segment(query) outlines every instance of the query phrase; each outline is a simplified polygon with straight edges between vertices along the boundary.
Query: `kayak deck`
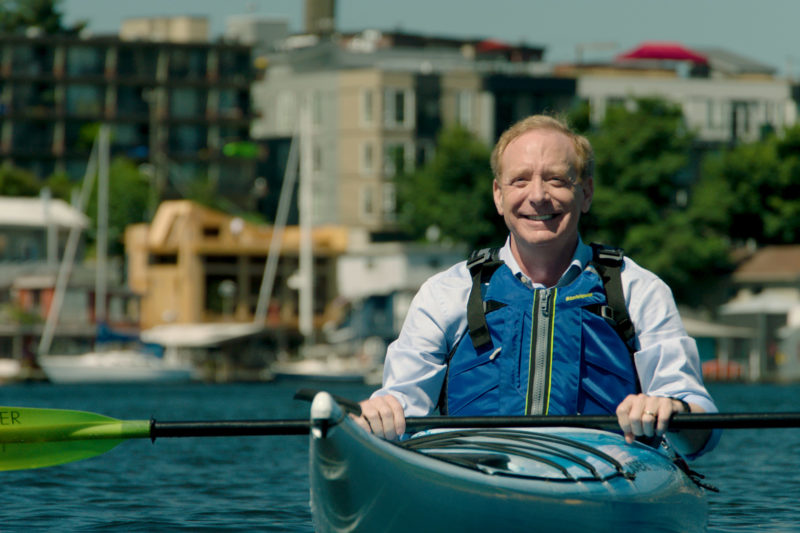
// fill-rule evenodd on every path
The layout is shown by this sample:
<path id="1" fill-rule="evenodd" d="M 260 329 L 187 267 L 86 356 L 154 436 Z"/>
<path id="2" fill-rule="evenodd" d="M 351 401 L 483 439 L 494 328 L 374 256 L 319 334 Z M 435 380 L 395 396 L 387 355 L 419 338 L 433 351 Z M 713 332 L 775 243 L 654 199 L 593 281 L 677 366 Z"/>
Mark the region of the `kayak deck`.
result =
<path id="1" fill-rule="evenodd" d="M 628 445 L 620 435 L 603 431 L 571 428 L 429 430 L 399 444 L 385 441 L 362 430 L 333 404 L 312 412 L 312 434 L 310 438 L 310 481 L 312 510 L 317 531 L 489 531 L 638 531 L 704 531 L 707 515 L 705 496 L 665 453 L 639 444 Z"/>
<path id="2" fill-rule="evenodd" d="M 602 439 L 594 438 L 597 442 L 593 445 L 563 436 L 564 430 L 557 432 L 504 429 L 488 430 L 469 429 L 453 431 L 430 432 L 413 438 L 401 444 L 404 448 L 416 451 L 441 460 L 490 474 L 514 476 L 535 479 L 574 481 L 584 480 L 605 481 L 616 475 L 631 479 L 635 478 L 635 473 L 625 470 L 618 460 L 594 446 L 602 445 Z M 599 437 L 603 433 L 589 432 L 580 436 L 585 440 L 589 437 Z"/>

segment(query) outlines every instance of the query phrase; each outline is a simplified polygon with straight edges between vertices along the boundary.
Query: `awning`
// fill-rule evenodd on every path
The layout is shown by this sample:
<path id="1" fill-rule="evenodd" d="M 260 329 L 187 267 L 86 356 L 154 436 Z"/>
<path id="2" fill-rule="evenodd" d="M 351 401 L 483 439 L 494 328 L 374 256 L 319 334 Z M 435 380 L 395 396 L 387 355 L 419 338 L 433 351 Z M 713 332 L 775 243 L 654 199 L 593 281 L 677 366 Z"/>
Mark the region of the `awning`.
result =
<path id="1" fill-rule="evenodd" d="M 141 339 L 145 342 L 159 344 L 166 347 L 209 347 L 252 336 L 264 331 L 265 327 L 251 323 L 193 323 L 191 324 L 173 324 L 156 326 L 141 332 Z"/>
<path id="2" fill-rule="evenodd" d="M 682 321 L 689 335 L 696 338 L 733 338 L 750 339 L 755 338 L 756 334 L 755 329 L 747 327 L 734 326 L 690 318 L 682 317 Z"/>
<path id="3" fill-rule="evenodd" d="M 765 291 L 748 298 L 738 298 L 727 303 L 721 306 L 720 313 L 727 315 L 747 315 L 770 314 L 786 314 L 795 308 L 800 307 L 800 298 L 795 294 L 788 294 L 785 292 L 779 292 Z"/>
<path id="4" fill-rule="evenodd" d="M 645 42 L 638 47 L 621 55 L 617 56 L 616 60 L 638 60 L 642 59 L 657 60 L 688 61 L 700 64 L 707 64 L 708 60 L 705 56 L 686 47 L 678 43 L 666 42 Z"/>

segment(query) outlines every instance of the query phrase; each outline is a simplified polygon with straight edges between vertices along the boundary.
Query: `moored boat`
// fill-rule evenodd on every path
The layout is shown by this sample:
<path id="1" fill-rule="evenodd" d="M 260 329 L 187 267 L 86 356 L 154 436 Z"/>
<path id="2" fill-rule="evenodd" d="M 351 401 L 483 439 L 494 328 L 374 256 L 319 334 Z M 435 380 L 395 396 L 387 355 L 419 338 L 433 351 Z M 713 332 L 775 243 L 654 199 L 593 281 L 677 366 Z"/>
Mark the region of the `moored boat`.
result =
<path id="1" fill-rule="evenodd" d="M 193 380 L 196 371 L 191 365 L 137 350 L 120 349 L 94 352 L 78 355 L 53 355 L 39 357 L 38 361 L 49 380 L 55 383 L 72 384 L 78 383 L 169 382 L 183 382 Z"/>
<path id="2" fill-rule="evenodd" d="M 311 505 L 316 531 L 561 531 L 651 531 L 678 532 L 705 531 L 707 520 L 707 503 L 703 493 L 666 452 L 636 443 L 628 445 L 620 435 L 598 430 L 571 428 L 524 429 L 520 428 L 433 430 L 422 432 L 401 443 L 387 442 L 364 431 L 344 413 L 328 393 L 317 394 L 311 407 L 310 466 Z"/>

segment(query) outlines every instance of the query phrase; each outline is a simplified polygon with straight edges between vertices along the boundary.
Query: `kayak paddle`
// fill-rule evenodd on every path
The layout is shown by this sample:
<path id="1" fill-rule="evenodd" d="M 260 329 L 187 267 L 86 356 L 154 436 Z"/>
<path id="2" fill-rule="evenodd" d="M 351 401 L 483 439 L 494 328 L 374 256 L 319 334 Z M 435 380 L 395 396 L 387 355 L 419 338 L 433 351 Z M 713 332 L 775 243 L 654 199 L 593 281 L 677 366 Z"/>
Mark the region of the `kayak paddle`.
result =
<path id="1" fill-rule="evenodd" d="M 263 420 L 160 422 L 153 420 L 121 420 L 88 412 L 67 410 L 19 407 L 0 407 L 0 471 L 27 469 L 57 465 L 92 457 L 105 453 L 125 440 L 139 438 L 155 439 L 165 437 L 207 437 L 308 434 L 312 426 L 309 420 Z M 616 417 L 612 415 L 570 416 L 432 417 L 407 418 L 407 428 L 414 431 L 432 428 L 552 427 L 559 426 L 613 429 L 618 427 Z M 676 414 L 670 422 L 670 429 L 719 428 L 723 429 L 794 428 L 800 427 L 800 412 L 772 413 L 690 414 Z"/>

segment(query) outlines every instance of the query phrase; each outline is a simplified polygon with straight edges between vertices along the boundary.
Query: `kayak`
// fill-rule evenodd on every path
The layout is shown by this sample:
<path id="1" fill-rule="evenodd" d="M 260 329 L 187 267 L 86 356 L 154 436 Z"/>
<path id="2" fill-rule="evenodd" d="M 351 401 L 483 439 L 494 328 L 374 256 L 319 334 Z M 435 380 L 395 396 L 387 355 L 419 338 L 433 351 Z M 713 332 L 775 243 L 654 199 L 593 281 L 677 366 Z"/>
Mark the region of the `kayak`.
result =
<path id="1" fill-rule="evenodd" d="M 361 429 L 326 392 L 317 393 L 311 406 L 310 459 L 310 502 L 316 532 L 360 531 L 387 532 L 459 531 L 547 531 L 560 532 L 615 531 L 689 532 L 706 530 L 708 509 L 705 494 L 666 451 L 637 443 L 627 444 L 621 435 L 600 430 L 573 428 L 428 429 L 400 442 L 385 441 Z"/>

